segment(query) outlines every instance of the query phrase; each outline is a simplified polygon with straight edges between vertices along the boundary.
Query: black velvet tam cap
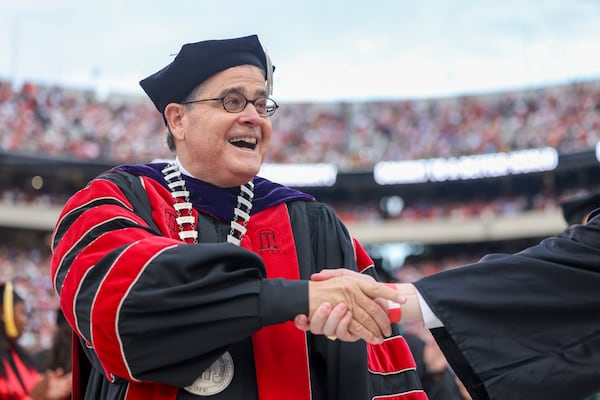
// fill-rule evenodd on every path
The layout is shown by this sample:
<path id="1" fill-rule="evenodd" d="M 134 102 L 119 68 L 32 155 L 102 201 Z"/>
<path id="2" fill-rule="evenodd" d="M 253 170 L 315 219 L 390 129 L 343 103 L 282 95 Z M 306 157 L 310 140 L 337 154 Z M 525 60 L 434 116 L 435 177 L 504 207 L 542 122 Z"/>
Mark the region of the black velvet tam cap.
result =
<path id="1" fill-rule="evenodd" d="M 595 193 L 576 197 L 565 201 L 561 203 L 564 220 L 570 225 L 577 223 L 577 224 L 581 224 L 583 220 L 587 215 L 590 219 L 589 213 L 599 208 L 600 208 L 600 193 Z"/>
<path id="2" fill-rule="evenodd" d="M 270 89 L 271 81 L 272 66 L 256 35 L 251 35 L 246 37 L 218 40 L 211 40 L 185 44 L 181 49 L 172 62 L 159 71 L 140 81 L 140 85 L 150 98 L 161 114 L 169 103 L 180 103 L 201 83 L 213 75 L 231 67 L 242 65 L 254 65 L 263 70 Z"/>

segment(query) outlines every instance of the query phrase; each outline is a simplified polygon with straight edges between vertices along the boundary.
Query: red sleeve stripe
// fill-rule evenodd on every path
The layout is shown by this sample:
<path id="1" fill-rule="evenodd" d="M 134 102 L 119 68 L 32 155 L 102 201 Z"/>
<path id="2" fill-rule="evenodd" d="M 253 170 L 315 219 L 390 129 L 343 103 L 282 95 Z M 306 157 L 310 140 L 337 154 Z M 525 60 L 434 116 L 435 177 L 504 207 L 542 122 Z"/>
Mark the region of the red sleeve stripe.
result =
<path id="1" fill-rule="evenodd" d="M 134 243 L 122 252 L 119 257 L 112 265 L 104 279 L 101 283 L 92 307 L 91 320 L 91 333 L 92 343 L 98 355 L 107 377 L 114 375 L 135 381 L 139 381 L 132 374 L 124 353 L 119 326 L 119 315 L 125 299 L 141 275 L 156 256 L 169 249 L 180 244 L 179 242 L 175 244 L 173 239 L 157 237 L 151 244 L 146 241 Z"/>
<path id="2" fill-rule="evenodd" d="M 65 225 L 64 231 L 59 228 L 55 229 L 55 235 L 53 253 L 53 268 L 56 268 L 61 262 L 67 252 L 63 249 L 67 247 L 73 248 L 72 243 L 76 244 L 79 242 L 95 228 L 99 227 L 104 223 L 108 223 L 112 221 L 127 220 L 126 226 L 132 223 L 146 227 L 147 226 L 144 220 L 135 214 L 128 208 L 123 208 L 121 203 L 117 201 L 119 205 L 103 203 L 98 203 L 91 207 L 90 204 L 95 202 L 86 203 L 86 208 L 78 208 L 78 218 Z M 64 218 L 59 224 L 63 224 Z M 50 273 L 55 274 L 54 269 Z M 73 216 L 73 213 L 68 214 Z"/>
<path id="3" fill-rule="evenodd" d="M 64 234 L 80 215 L 88 209 L 92 209 L 99 206 L 106 205 L 116 205 L 126 209 L 133 213 L 133 209 L 119 199 L 114 197 L 98 197 L 78 206 L 75 208 L 70 210 L 58 219 L 54 230 L 52 234 L 51 243 L 51 250 L 54 251 L 58 239 Z"/>
<path id="4" fill-rule="evenodd" d="M 362 245 L 353 237 L 353 241 L 358 272 L 363 272 L 369 268 L 374 267 L 374 262 Z"/>
<path id="5" fill-rule="evenodd" d="M 96 211 L 97 210 L 107 208 L 112 211 L 112 215 L 129 215 L 133 218 L 139 219 L 133 211 L 117 199 L 111 198 L 100 198 L 96 200 L 88 202 L 80 207 L 72 210 L 60 219 L 59 220 L 53 233 L 52 246 L 52 251 L 56 252 L 58 247 L 69 232 L 83 224 L 82 215 L 87 214 L 89 215 L 88 211 L 92 210 Z"/>
<path id="6" fill-rule="evenodd" d="M 176 400 L 178 391 L 179 389 L 176 387 L 156 382 L 128 382 L 124 400 Z"/>
<path id="7" fill-rule="evenodd" d="M 67 319 L 74 322 L 75 331 L 79 337 L 83 338 L 89 348 L 96 347 L 93 346 L 91 316 L 91 312 L 90 310 L 89 326 L 82 327 L 79 319 L 75 318 L 78 314 L 75 312 L 75 308 L 78 303 L 82 287 L 82 282 L 84 282 L 87 275 L 95 265 L 91 265 L 86 270 L 80 269 L 79 274 L 71 273 L 67 276 L 65 288 L 64 292 L 61 296 L 61 304 Z M 92 311 L 95 303 L 97 305 L 96 296 L 89 307 Z M 122 254 L 122 252 L 108 269 L 110 270 L 115 263 L 117 263 Z M 67 288 L 71 289 L 75 288 L 74 292 L 67 292 Z M 72 279 L 75 282 L 67 282 Z M 101 247 L 100 245 L 96 245 L 96 247 Z M 104 282 L 106 277 L 101 281 Z M 133 244 L 127 247 L 130 248 Z"/>
<path id="8" fill-rule="evenodd" d="M 58 264 L 57 258 L 57 254 L 61 254 L 61 248 L 67 247 L 71 243 L 75 242 L 83 237 L 86 226 L 93 225 L 99 226 L 102 221 L 97 218 L 103 213 L 95 213 L 106 209 L 105 218 L 114 218 L 115 213 L 130 215 L 130 219 L 141 221 L 125 204 L 114 198 L 103 198 L 103 201 L 91 201 L 69 212 L 59 220 L 53 234 L 51 249 L 53 253 L 51 269 L 51 274 L 54 274 Z M 94 226 L 86 229 L 88 233 Z M 86 219 L 82 218 L 84 214 Z M 65 253 L 63 249 L 63 258 Z M 122 208 L 125 207 L 125 212 Z"/>
<path id="9" fill-rule="evenodd" d="M 55 237 L 61 237 L 59 233 L 67 230 L 75 216 L 83 209 L 90 208 L 93 203 L 99 201 L 105 203 L 116 203 L 133 212 L 133 207 L 121 190 L 117 185 L 110 181 L 102 178 L 98 178 L 93 181 L 85 188 L 79 191 L 67 201 L 60 215 L 52 236 L 52 250 L 56 244 Z M 105 195 L 98 197 L 97 193 L 104 193 Z M 70 222 L 65 224 L 64 229 L 62 226 L 64 221 Z"/>
<path id="10" fill-rule="evenodd" d="M 415 390 L 417 391 L 412 391 L 408 392 L 389 395 L 376 396 L 372 397 L 372 400 L 428 400 L 428 397 L 424 391 L 420 390 Z"/>
<path id="11" fill-rule="evenodd" d="M 375 374 L 395 374 L 407 370 L 416 369 L 416 365 L 405 339 L 401 336 L 395 336 L 385 340 L 382 344 L 377 345 L 367 344 L 368 365 L 369 371 Z"/>
<path id="12" fill-rule="evenodd" d="M 90 339 L 88 336 L 84 335 L 80 327 L 79 319 L 77 318 L 77 314 L 75 311 L 75 307 L 77 295 L 80 291 L 81 287 L 80 285 L 83 281 L 85 277 L 90 271 L 92 266 L 90 268 L 84 271 L 78 285 L 68 286 L 75 289 L 72 296 L 61 296 L 60 299 L 61 303 L 61 307 L 64 313 L 66 319 L 71 322 L 71 326 L 73 327 L 76 334 L 85 341 L 87 347 L 91 349 Z"/>
<path id="13" fill-rule="evenodd" d="M 51 267 L 51 274 L 53 278 L 53 286 L 56 292 L 60 294 L 62 286 L 61 281 L 66 275 L 71 266 L 71 262 L 78 252 L 96 238 L 92 233 L 98 231 L 100 227 L 111 224 L 116 226 L 112 229 L 124 228 L 128 228 L 132 226 L 137 226 L 144 222 L 140 218 L 125 216 L 111 216 L 110 210 L 111 206 L 106 207 L 98 207 L 89 210 L 79 219 L 83 223 L 78 223 L 72 226 L 61 239 L 52 258 Z M 116 243 L 115 248 L 122 244 Z"/>
<path id="14" fill-rule="evenodd" d="M 148 235 L 145 231 L 134 228 L 129 228 L 129 233 L 127 230 L 123 230 L 104 233 L 89 244 L 77 255 L 70 269 L 68 274 L 65 275 L 60 294 L 61 304 L 65 312 L 65 316 L 72 324 L 76 326 L 76 330 L 79 335 L 89 341 L 89 335 L 85 335 L 79 328 L 79 323 L 75 318 L 75 300 L 81 290 L 80 286 L 88 273 L 96 264 L 105 253 L 107 248 L 117 248 L 123 246 L 127 243 L 142 239 Z"/>

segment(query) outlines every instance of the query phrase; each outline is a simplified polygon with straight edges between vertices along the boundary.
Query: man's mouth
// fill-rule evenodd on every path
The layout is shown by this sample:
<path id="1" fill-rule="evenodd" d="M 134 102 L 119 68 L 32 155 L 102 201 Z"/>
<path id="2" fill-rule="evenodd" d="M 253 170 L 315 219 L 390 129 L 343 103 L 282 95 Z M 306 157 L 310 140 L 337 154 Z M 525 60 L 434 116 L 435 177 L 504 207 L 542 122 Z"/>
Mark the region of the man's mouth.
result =
<path id="1" fill-rule="evenodd" d="M 230 143 L 237 147 L 246 148 L 254 150 L 256 147 L 257 143 L 257 139 L 253 137 L 242 137 L 240 138 L 236 138 L 229 140 Z"/>

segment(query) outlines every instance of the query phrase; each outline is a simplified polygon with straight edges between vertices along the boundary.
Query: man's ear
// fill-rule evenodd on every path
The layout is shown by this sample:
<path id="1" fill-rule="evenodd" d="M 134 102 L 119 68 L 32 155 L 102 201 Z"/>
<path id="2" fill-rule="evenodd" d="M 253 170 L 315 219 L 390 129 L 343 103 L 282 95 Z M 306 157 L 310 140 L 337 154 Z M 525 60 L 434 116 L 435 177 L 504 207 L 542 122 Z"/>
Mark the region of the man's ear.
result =
<path id="1" fill-rule="evenodd" d="M 182 140 L 184 136 L 183 128 L 183 124 L 184 110 L 185 105 L 174 103 L 169 103 L 164 110 L 164 117 L 167 124 L 169 128 L 175 139 Z"/>

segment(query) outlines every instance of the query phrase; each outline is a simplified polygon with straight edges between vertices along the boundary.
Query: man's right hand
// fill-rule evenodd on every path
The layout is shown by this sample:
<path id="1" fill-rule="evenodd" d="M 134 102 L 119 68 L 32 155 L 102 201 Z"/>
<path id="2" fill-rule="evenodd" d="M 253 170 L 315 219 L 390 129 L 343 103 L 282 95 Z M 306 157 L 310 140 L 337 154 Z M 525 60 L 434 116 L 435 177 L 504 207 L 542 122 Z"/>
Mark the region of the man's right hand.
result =
<path id="1" fill-rule="evenodd" d="M 394 290 L 364 274 L 345 269 L 325 270 L 313 276 L 313 280 L 309 281 L 309 316 L 298 316 L 295 321 L 297 327 L 317 334 L 336 335 L 340 340 L 351 341 L 363 339 L 369 343 L 377 344 L 382 342 L 385 337 L 391 335 L 391 326 L 387 313 L 387 300 L 399 303 L 404 303 L 406 299 Z"/>

